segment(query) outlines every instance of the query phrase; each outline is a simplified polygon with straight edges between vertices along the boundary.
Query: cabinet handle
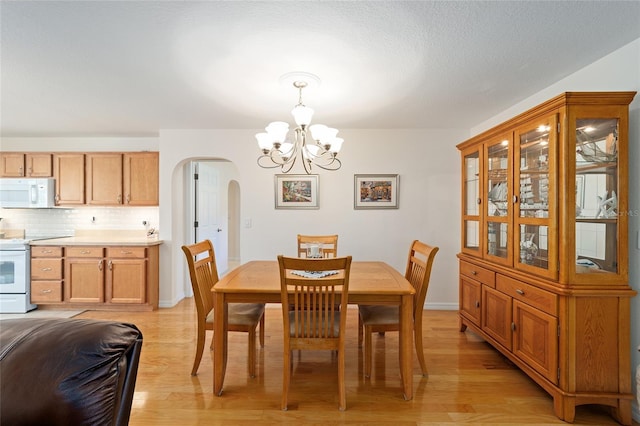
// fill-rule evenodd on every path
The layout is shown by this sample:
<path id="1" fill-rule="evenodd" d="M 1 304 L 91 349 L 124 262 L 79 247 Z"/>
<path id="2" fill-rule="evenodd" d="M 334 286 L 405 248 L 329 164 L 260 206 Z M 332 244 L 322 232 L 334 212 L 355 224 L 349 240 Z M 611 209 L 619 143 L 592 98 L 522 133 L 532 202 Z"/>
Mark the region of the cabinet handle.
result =
<path id="1" fill-rule="evenodd" d="M 54 198 L 56 204 L 59 203 L 60 198 L 59 194 L 56 194 Z"/>
<path id="2" fill-rule="evenodd" d="M 126 255 L 132 254 L 132 252 L 130 251 L 126 251 L 122 250 L 121 253 L 121 254 Z"/>
<path id="3" fill-rule="evenodd" d="M 516 331 L 516 326 L 514 322 L 512 322 L 511 325 L 511 329 L 512 331 Z"/>
<path id="4" fill-rule="evenodd" d="M 120 203 L 122 202 L 122 196 L 120 193 L 117 197 L 117 202 Z"/>
<path id="5" fill-rule="evenodd" d="M 513 202 L 514 204 L 518 202 L 518 197 L 519 196 L 515 195 L 513 197 Z"/>
<path id="6" fill-rule="evenodd" d="M 23 168 L 21 165 L 19 168 L 19 176 L 24 176 Z"/>
<path id="7" fill-rule="evenodd" d="M 48 271 L 52 271 L 52 268 L 50 267 L 44 267 L 46 268 L 41 268 L 41 271 L 47 272 Z"/>
<path id="8" fill-rule="evenodd" d="M 108 262 L 108 268 L 111 272 L 112 268 L 112 262 L 110 259 Z"/>
<path id="9" fill-rule="evenodd" d="M 31 167 L 28 168 L 29 176 L 33 175 L 33 168 Z"/>
<path id="10" fill-rule="evenodd" d="M 43 254 L 48 254 L 52 253 L 52 250 L 42 249 L 41 252 Z"/>
<path id="11" fill-rule="evenodd" d="M 477 198 L 476 202 L 477 202 L 478 205 L 481 204 L 481 198 Z"/>
<path id="12" fill-rule="evenodd" d="M 471 274 L 475 276 L 476 274 L 477 276 L 477 271 L 473 270 L 472 269 Z"/>
<path id="13" fill-rule="evenodd" d="M 480 306 L 480 302 L 478 301 L 476 301 L 475 306 L 477 308 L 481 307 Z"/>
<path id="14" fill-rule="evenodd" d="M 103 259 L 99 260 L 98 264 L 98 268 L 101 272 L 103 269 L 103 260 L 101 260 Z"/>
<path id="15" fill-rule="evenodd" d="M 83 250 L 82 249 L 81 254 L 89 254 L 92 252 L 89 250 Z"/>
<path id="16" fill-rule="evenodd" d="M 46 290 L 41 290 L 42 295 L 43 294 L 47 294 L 52 292 L 52 290 L 50 289 L 44 289 Z"/>
<path id="17" fill-rule="evenodd" d="M 525 293 L 524 291 L 520 289 L 516 289 L 516 291 L 515 289 L 516 293 L 521 294 L 519 295 L 524 295 Z"/>
<path id="18" fill-rule="evenodd" d="M 129 204 L 130 202 L 130 194 L 127 194 L 126 197 L 126 203 Z"/>

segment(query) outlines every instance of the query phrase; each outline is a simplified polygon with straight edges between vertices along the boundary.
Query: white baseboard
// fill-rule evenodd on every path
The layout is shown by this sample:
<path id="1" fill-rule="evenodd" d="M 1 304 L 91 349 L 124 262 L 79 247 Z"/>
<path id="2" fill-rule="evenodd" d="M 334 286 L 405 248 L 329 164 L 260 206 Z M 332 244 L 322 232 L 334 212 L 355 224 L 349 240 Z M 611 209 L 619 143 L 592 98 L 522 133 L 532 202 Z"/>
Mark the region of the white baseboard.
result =
<path id="1" fill-rule="evenodd" d="M 459 310 L 459 305 L 456 301 L 456 303 L 426 303 L 425 305 L 425 309 L 430 310 L 451 310 L 455 311 Z"/>
<path id="2" fill-rule="evenodd" d="M 634 402 L 632 405 L 632 416 L 633 420 L 640 423 L 640 407 L 637 402 Z"/>

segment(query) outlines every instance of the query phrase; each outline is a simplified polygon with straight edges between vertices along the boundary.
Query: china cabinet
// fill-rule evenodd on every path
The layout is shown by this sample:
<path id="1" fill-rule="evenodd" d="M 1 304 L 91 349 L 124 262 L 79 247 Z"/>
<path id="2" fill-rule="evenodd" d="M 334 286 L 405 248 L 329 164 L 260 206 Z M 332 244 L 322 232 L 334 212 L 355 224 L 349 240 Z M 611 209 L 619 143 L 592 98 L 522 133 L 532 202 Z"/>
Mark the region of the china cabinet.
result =
<path id="1" fill-rule="evenodd" d="M 610 407 L 611 415 L 623 424 L 631 424 L 630 300 L 636 293 L 628 286 L 628 107 L 636 92 L 566 92 L 458 145 L 462 160 L 462 199 L 460 269 L 460 330 L 473 329 L 517 365 L 553 397 L 556 416 L 566 421 L 573 421 L 577 404 L 600 404 Z"/>

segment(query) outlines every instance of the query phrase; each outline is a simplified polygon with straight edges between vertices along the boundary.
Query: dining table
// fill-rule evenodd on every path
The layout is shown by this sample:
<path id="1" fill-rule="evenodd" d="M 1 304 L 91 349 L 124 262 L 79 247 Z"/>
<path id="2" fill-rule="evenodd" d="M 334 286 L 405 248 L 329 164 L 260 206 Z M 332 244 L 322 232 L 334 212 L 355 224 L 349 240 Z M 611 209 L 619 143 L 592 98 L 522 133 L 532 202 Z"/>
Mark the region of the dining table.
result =
<path id="1" fill-rule="evenodd" d="M 352 261 L 349 279 L 348 304 L 389 305 L 396 305 L 400 307 L 399 356 L 399 361 L 404 400 L 413 399 L 413 302 L 415 290 L 402 274 L 385 262 L 377 261 Z M 212 288 L 214 303 L 214 326 L 213 349 L 214 367 L 213 372 L 214 394 L 218 396 L 222 394 L 228 356 L 227 332 L 228 328 L 228 311 L 227 307 L 229 303 L 281 303 L 281 291 L 279 266 L 277 260 L 269 261 L 258 260 L 244 263 L 221 278 Z"/>

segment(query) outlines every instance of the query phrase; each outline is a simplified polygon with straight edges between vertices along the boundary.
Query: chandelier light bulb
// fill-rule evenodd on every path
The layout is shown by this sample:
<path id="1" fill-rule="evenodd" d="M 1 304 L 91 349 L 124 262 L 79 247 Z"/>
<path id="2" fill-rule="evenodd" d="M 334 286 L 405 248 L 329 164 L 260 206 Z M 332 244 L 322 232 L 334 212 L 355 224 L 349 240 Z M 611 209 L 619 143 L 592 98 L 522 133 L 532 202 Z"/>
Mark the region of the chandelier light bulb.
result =
<path id="1" fill-rule="evenodd" d="M 291 112 L 297 125 L 302 126 L 307 126 L 311 121 L 314 111 L 312 108 L 307 107 L 303 105 L 296 105 Z"/>
<path id="2" fill-rule="evenodd" d="M 281 143 L 285 141 L 287 134 L 289 130 L 289 123 L 278 121 L 280 122 L 273 122 L 268 125 L 265 129 L 272 139 L 272 143 Z"/>
<path id="3" fill-rule="evenodd" d="M 259 133 L 255 135 L 255 136 L 258 142 L 259 148 L 266 154 L 271 150 L 273 143 L 272 139 L 268 133 Z"/>

